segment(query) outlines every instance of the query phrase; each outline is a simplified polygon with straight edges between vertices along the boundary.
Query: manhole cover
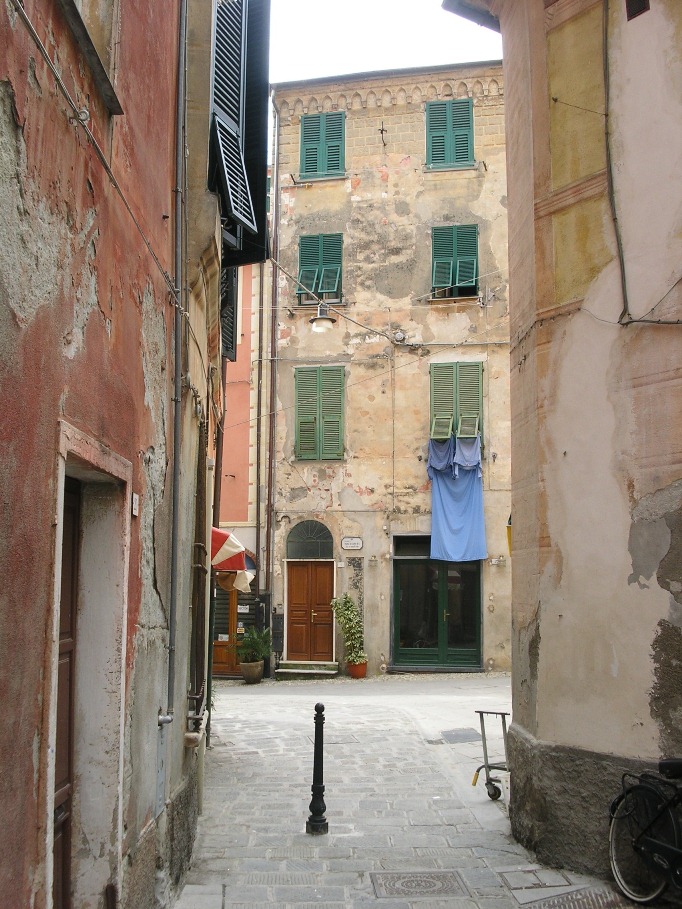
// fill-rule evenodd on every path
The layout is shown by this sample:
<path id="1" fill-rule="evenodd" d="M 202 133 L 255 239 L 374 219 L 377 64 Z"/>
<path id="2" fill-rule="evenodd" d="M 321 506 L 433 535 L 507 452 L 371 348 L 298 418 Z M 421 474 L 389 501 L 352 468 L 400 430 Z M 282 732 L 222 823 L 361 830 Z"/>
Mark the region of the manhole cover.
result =
<path id="1" fill-rule="evenodd" d="M 432 898 L 442 896 L 469 896 L 463 884 L 455 872 L 371 872 L 371 877 L 377 898 L 404 896 L 413 898 Z"/>
<path id="2" fill-rule="evenodd" d="M 476 742 L 481 740 L 481 736 L 480 732 L 473 728 L 456 729 L 443 731 L 441 735 L 445 742 L 452 744 L 466 743 L 471 742 Z"/>

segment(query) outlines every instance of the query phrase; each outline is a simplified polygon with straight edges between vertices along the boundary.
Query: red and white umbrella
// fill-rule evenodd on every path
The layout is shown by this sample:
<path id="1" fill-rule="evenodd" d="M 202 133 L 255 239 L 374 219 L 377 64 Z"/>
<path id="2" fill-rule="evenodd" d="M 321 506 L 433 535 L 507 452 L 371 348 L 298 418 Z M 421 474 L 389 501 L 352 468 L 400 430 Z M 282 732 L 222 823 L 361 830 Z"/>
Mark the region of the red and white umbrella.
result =
<path id="1" fill-rule="evenodd" d="M 245 548 L 234 535 L 222 529 L 213 527 L 211 539 L 211 564 L 214 569 L 220 571 L 232 571 L 236 572 L 234 587 L 245 593 L 250 591 L 250 584 L 255 576 L 253 572 L 246 570 Z"/>

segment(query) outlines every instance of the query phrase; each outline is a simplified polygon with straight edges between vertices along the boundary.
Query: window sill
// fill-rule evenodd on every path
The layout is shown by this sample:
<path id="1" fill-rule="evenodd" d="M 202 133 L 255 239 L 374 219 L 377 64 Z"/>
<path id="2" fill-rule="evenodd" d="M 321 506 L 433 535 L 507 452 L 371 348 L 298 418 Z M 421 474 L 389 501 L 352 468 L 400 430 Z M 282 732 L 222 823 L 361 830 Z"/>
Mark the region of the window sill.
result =
<path id="1" fill-rule="evenodd" d="M 309 310 L 318 306 L 318 302 L 312 298 L 308 300 L 304 301 L 297 300 L 294 306 L 294 310 L 297 311 L 304 312 Z M 346 304 L 345 300 L 321 297 L 321 300 L 326 304 L 328 304 L 336 308 L 340 307 L 345 308 Z"/>
<path id="2" fill-rule="evenodd" d="M 447 296 L 437 297 L 433 296 L 434 291 L 431 292 L 431 296 L 428 300 L 428 304 L 449 303 L 475 304 L 479 306 L 479 300 L 480 294 L 477 289 L 474 293 L 464 296 Z"/>
<path id="3" fill-rule="evenodd" d="M 437 173 L 453 171 L 478 171 L 478 162 L 472 162 L 462 165 L 450 164 L 438 166 L 432 165 L 424 165 L 422 169 L 424 173 Z"/>
<path id="4" fill-rule="evenodd" d="M 345 173 L 341 174 L 313 174 L 307 175 L 303 174 L 299 174 L 297 180 L 295 180 L 294 185 L 305 185 L 310 183 L 331 182 L 337 182 L 344 181 L 347 175 Z"/>

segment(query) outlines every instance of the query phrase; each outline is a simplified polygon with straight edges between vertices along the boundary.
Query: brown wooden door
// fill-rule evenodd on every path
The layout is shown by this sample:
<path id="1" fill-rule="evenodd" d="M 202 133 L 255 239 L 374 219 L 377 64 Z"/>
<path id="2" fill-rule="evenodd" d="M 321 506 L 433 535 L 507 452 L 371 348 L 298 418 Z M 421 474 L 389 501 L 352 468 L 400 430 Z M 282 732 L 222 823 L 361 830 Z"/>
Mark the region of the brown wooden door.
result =
<path id="1" fill-rule="evenodd" d="M 55 909 L 71 909 L 70 883 L 71 827 L 73 784 L 73 733 L 76 644 L 76 622 L 78 591 L 78 565 L 80 514 L 80 496 L 78 483 L 67 478 L 65 492 L 62 553 L 57 702 L 57 720 L 55 758 L 54 829 L 54 869 L 53 902 Z"/>
<path id="2" fill-rule="evenodd" d="M 237 591 L 233 589 L 228 591 L 219 590 L 218 594 L 221 608 L 216 607 L 216 619 L 213 646 L 213 657 L 212 672 L 214 676 L 220 677 L 239 676 L 238 661 L 234 644 L 236 640 L 237 626 Z M 225 599 L 227 597 L 227 609 L 223 608 Z"/>
<path id="3" fill-rule="evenodd" d="M 334 562 L 310 561 L 312 562 L 288 562 L 288 614 L 287 655 L 289 660 L 312 661 L 331 661 L 333 657 L 333 614 L 330 604 L 333 594 Z"/>

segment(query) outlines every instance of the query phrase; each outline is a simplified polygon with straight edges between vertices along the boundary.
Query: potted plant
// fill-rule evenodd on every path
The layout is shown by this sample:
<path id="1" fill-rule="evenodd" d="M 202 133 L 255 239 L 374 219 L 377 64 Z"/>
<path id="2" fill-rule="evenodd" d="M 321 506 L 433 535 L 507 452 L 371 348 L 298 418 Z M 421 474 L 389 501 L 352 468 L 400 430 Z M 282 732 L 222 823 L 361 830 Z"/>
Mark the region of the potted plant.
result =
<path id="1" fill-rule="evenodd" d="M 344 637 L 345 657 L 349 675 L 355 678 L 362 678 L 366 676 L 367 662 L 367 656 L 364 650 L 364 628 L 362 615 L 356 603 L 351 596 L 346 593 L 340 597 L 334 598 L 330 604 Z"/>
<path id="2" fill-rule="evenodd" d="M 263 677 L 265 659 L 270 657 L 271 651 L 271 635 L 269 627 L 261 630 L 253 626 L 249 626 L 236 642 L 236 648 L 241 674 L 247 684 L 259 683 Z"/>

